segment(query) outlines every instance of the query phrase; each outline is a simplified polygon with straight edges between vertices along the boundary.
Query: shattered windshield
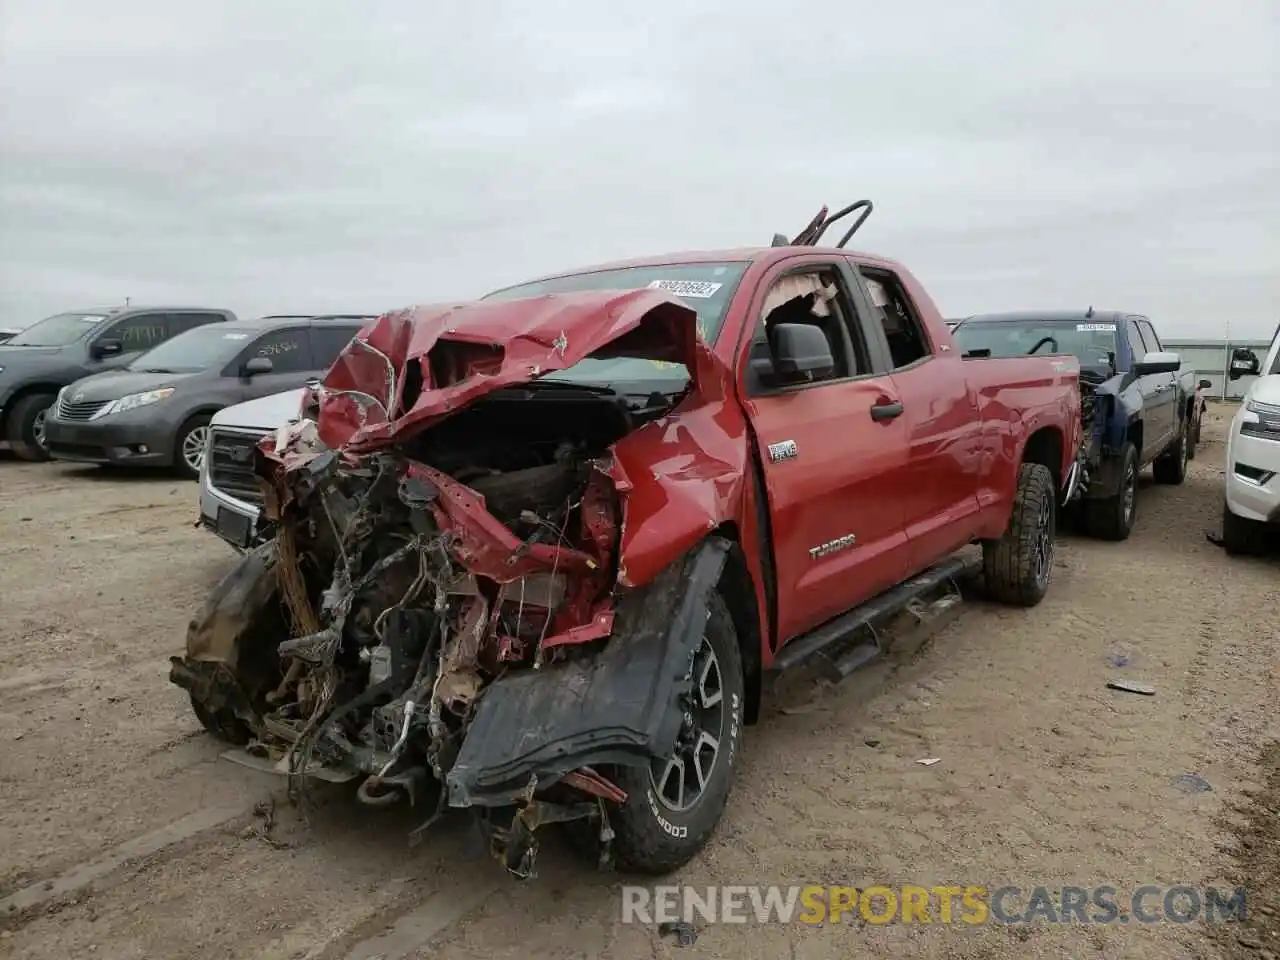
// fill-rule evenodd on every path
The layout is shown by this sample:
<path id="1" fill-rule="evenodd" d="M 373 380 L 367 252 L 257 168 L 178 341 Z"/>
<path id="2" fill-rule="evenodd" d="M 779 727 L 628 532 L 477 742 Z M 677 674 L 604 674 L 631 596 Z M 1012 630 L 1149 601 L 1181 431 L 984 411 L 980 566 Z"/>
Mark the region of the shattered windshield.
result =
<path id="1" fill-rule="evenodd" d="M 549 294 L 607 290 L 629 291 L 644 288 L 663 290 L 676 296 L 697 312 L 699 333 L 706 343 L 715 344 L 728 308 L 747 265 L 747 261 L 735 261 L 633 267 L 563 276 L 514 286 L 493 292 L 481 299 L 489 301 L 507 301 Z M 687 380 L 687 373 L 680 364 L 633 358 L 598 359 L 588 358 L 569 368 L 542 379 L 549 382 L 560 380 L 572 382 L 603 384 L 618 382 L 661 382 L 663 390 L 680 388 Z"/>
<path id="2" fill-rule="evenodd" d="M 972 320 L 963 322 L 952 332 L 963 353 L 981 350 L 990 351 L 990 357 L 1003 358 L 1030 355 L 1073 355 L 1080 361 L 1081 369 L 1110 375 L 1113 371 L 1117 332 L 1117 323 L 1081 321 L 1073 319 L 1052 320 L 1029 319 L 1025 320 Z"/>
<path id="3" fill-rule="evenodd" d="M 103 314 L 63 313 L 46 318 L 24 329 L 5 342 L 5 346 L 65 346 L 80 340 L 107 318 Z"/>

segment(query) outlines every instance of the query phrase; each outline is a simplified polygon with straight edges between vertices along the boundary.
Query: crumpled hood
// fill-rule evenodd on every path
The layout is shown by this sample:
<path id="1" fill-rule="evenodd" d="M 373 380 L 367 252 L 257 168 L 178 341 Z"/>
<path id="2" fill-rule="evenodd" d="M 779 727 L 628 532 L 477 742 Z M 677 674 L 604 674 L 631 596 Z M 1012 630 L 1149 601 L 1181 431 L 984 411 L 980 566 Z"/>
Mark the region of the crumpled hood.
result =
<path id="1" fill-rule="evenodd" d="M 273 431 L 299 416 L 305 389 L 298 388 L 247 401 L 224 408 L 215 414 L 211 422 L 214 427 L 237 428 Z"/>
<path id="2" fill-rule="evenodd" d="M 321 440 L 330 448 L 346 447 L 355 452 L 382 447 L 425 428 L 488 393 L 568 368 L 589 356 L 642 358 L 684 365 L 696 387 L 710 364 L 719 363 L 698 338 L 696 312 L 678 299 L 656 290 L 642 289 L 628 292 L 600 291 L 548 295 L 515 301 L 478 301 L 455 305 L 425 305 L 383 315 L 345 348 L 325 376 L 319 398 L 318 427 Z"/>

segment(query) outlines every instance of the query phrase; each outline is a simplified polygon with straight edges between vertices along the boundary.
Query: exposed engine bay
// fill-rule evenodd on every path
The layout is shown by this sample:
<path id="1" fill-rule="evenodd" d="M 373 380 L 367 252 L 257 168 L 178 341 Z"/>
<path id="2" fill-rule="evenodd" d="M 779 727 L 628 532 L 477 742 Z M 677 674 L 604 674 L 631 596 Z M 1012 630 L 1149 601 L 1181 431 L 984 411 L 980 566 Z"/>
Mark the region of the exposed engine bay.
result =
<path id="1" fill-rule="evenodd" d="M 518 876 L 531 875 L 537 826 L 557 820 L 588 821 L 606 858 L 612 836 L 608 811 L 628 798 L 609 771 L 667 762 L 688 721 L 694 657 L 725 551 L 708 530 L 705 481 L 740 476 L 740 465 L 711 459 L 698 444 L 699 418 L 716 409 L 697 389 L 719 375 L 696 336 L 694 313 L 659 293 L 581 294 L 564 306 L 539 303 L 467 308 L 487 321 L 554 307 L 580 312 L 584 355 L 612 341 L 644 354 L 684 360 L 690 375 L 665 392 L 631 393 L 539 376 L 575 362 L 568 335 L 516 337 L 501 350 L 442 338 L 452 313 L 386 315 L 365 341 L 356 340 L 304 402 L 301 416 L 257 447 L 253 466 L 264 493 L 263 517 L 274 537 L 248 554 L 216 589 L 189 627 L 186 657 L 172 657 L 171 680 L 186 689 L 205 727 L 244 748 L 241 761 L 288 775 L 293 790 L 305 793 L 309 780 L 358 781 L 358 800 L 376 808 L 404 801 L 433 806 L 415 839 L 450 806 L 477 811 L 496 855 Z M 643 496 L 649 521 L 628 526 L 629 497 Z M 665 481 L 652 471 L 658 449 L 671 459 Z M 687 464 L 699 485 L 672 486 Z M 415 355 L 423 329 L 435 336 Z M 636 572 L 623 567 L 629 542 Z"/>
<path id="2" fill-rule="evenodd" d="M 1091 478 L 1091 463 L 1095 463 L 1102 440 L 1101 432 L 1105 424 L 1105 411 L 1103 407 L 1108 398 L 1098 396 L 1097 388 L 1106 378 L 1082 369 L 1079 379 L 1081 398 L 1081 419 L 1082 427 L 1080 447 L 1077 455 L 1078 479 L 1073 498 L 1080 498 L 1087 492 Z"/>

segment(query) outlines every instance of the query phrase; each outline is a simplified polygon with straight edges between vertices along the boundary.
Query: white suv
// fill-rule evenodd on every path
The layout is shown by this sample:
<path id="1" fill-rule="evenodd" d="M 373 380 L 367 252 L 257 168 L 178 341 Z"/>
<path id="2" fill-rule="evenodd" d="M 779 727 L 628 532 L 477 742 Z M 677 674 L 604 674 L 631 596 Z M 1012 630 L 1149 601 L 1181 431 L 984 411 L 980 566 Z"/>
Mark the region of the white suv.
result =
<path id="1" fill-rule="evenodd" d="M 1222 535 L 1224 548 L 1233 553 L 1256 553 L 1262 548 L 1266 527 L 1280 525 L 1280 330 L 1279 326 L 1261 365 L 1255 354 L 1247 349 L 1237 349 L 1233 354 L 1229 375 L 1232 380 L 1256 374 L 1257 378 L 1250 386 L 1231 425 L 1226 457 L 1226 485 Z"/>

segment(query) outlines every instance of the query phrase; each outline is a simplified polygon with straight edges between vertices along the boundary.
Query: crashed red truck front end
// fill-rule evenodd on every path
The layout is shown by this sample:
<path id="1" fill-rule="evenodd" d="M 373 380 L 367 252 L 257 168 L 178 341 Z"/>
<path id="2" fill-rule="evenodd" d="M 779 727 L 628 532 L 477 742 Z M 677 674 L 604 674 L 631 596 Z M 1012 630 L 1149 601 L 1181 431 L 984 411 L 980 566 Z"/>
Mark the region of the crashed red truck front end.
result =
<path id="1" fill-rule="evenodd" d="M 259 762 L 297 776 L 361 780 L 360 799 L 376 806 L 438 793 L 437 814 L 447 806 L 515 810 L 511 821 L 491 826 L 495 851 L 520 875 L 531 870 L 534 829 L 549 820 L 584 820 L 609 844 L 609 809 L 628 797 L 608 771 L 660 761 L 680 734 L 678 701 L 689 691 L 692 652 L 727 545 L 708 534 L 738 514 L 747 452 L 745 427 L 730 394 L 730 374 L 698 338 L 694 311 L 656 290 L 558 295 L 504 302 L 422 307 L 383 316 L 351 343 L 308 399 L 302 418 L 262 442 L 256 464 L 275 537 L 234 569 L 190 625 L 187 655 L 173 660 L 172 680 L 189 690 L 202 720 L 242 743 Z M 618 358 L 682 365 L 689 375 L 676 393 L 625 403 L 606 388 L 555 379 L 577 363 Z"/>

